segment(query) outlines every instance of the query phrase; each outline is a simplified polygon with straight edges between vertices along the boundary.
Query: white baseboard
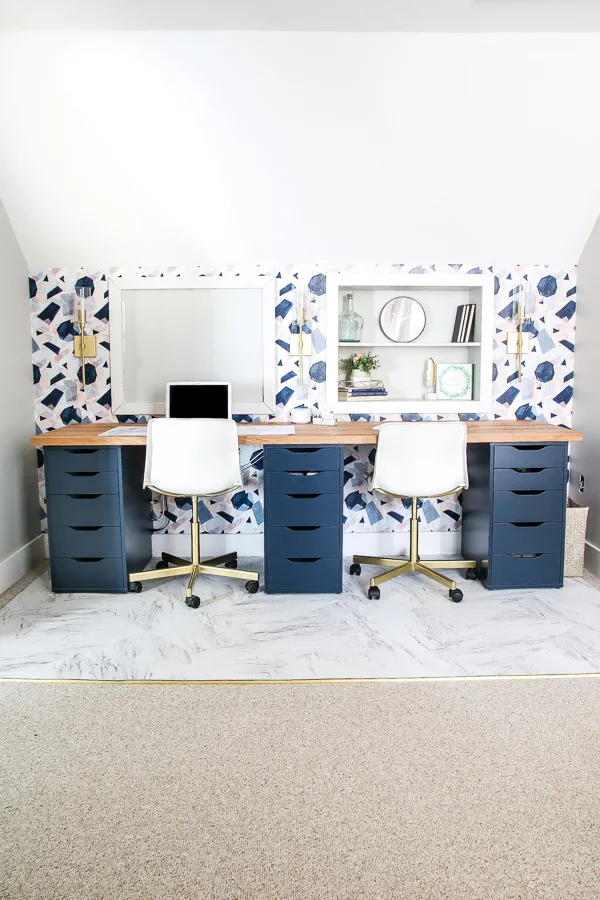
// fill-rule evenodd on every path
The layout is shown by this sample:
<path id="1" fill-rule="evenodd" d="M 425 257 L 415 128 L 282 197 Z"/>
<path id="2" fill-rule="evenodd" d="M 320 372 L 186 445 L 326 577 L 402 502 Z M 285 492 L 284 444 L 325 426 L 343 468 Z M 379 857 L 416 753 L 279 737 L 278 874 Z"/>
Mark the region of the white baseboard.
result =
<path id="1" fill-rule="evenodd" d="M 201 533 L 200 538 L 201 554 L 203 558 L 215 556 L 228 552 L 237 551 L 240 556 L 255 557 L 262 557 L 264 553 L 264 537 L 263 533 L 253 534 L 221 534 L 213 535 Z M 159 557 L 163 551 L 185 558 L 191 557 L 191 538 L 189 533 L 185 534 L 160 534 L 152 536 L 152 549 L 153 557 Z"/>
<path id="2" fill-rule="evenodd" d="M 585 569 L 595 576 L 600 578 L 600 548 L 588 541 L 586 541 L 585 546 L 584 565 Z"/>
<path id="3" fill-rule="evenodd" d="M 17 550 L 0 563 L 0 593 L 4 592 L 16 582 L 27 574 L 39 562 L 44 558 L 44 535 L 41 534 Z"/>
<path id="4" fill-rule="evenodd" d="M 367 533 L 353 532 L 344 534 L 344 556 L 350 556 L 354 554 L 378 556 L 407 556 L 409 548 L 409 532 L 385 533 Z M 445 532 L 436 532 L 420 531 L 419 536 L 419 553 L 424 556 L 435 557 L 459 556 L 461 551 L 461 531 Z"/>
<path id="5" fill-rule="evenodd" d="M 364 533 L 355 532 L 344 534 L 344 556 L 356 554 L 380 556 L 387 555 L 406 555 L 408 551 L 409 536 L 408 532 L 392 533 Z M 201 535 L 201 552 L 203 557 L 214 556 L 236 550 L 240 556 L 253 557 L 260 557 L 264 555 L 264 534 L 237 534 Z M 461 532 L 424 532 L 419 533 L 419 549 L 422 556 L 460 556 Z M 152 537 L 152 551 L 154 557 L 159 557 L 163 551 L 186 558 L 190 556 L 190 534 L 179 534 L 171 535 L 159 534 Z"/>

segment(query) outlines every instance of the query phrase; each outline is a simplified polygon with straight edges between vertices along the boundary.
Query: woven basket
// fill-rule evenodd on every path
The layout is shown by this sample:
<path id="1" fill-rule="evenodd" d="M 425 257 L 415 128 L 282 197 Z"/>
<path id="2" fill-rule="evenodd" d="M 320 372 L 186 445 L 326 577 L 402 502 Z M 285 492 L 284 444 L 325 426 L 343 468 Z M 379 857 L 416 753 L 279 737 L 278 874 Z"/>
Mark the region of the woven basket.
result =
<path id="1" fill-rule="evenodd" d="M 566 512 L 565 558 L 564 577 L 581 577 L 584 572 L 584 559 L 586 527 L 588 512 L 588 508 L 580 506 L 569 499 Z"/>

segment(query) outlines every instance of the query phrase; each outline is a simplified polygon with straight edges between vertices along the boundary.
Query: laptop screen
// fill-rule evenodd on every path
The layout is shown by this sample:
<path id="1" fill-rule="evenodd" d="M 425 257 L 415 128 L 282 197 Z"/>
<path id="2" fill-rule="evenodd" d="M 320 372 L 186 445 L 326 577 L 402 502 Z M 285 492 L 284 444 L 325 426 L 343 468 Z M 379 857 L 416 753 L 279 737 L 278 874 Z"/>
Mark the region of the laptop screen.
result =
<path id="1" fill-rule="evenodd" d="M 212 383 L 199 384 L 173 383 L 168 385 L 168 392 L 167 415 L 173 418 L 230 418 L 230 408 L 229 385 L 225 383 Z"/>

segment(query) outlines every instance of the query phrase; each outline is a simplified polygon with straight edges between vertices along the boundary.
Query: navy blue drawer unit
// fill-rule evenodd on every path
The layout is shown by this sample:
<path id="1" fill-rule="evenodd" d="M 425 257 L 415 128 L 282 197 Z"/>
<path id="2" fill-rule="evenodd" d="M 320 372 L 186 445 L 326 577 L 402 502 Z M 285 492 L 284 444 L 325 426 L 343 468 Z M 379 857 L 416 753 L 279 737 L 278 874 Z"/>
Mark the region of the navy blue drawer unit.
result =
<path id="1" fill-rule="evenodd" d="M 270 491 L 266 502 L 270 504 L 270 510 L 268 514 L 268 526 L 305 526 L 334 525 L 339 524 L 340 516 L 340 494 L 313 494 L 309 495 L 297 494 L 276 494 Z"/>
<path id="2" fill-rule="evenodd" d="M 563 506 L 566 502 L 563 491 L 502 491 L 494 490 L 493 507 L 493 521 L 498 522 L 541 522 L 562 521 L 564 514 Z"/>
<path id="3" fill-rule="evenodd" d="M 143 569 L 151 557 L 151 519 L 150 494 L 142 488 L 145 453 L 144 447 L 66 448 L 47 447 L 44 454 L 52 589 L 57 592 L 126 592 L 128 588 L 127 572 Z"/>
<path id="4" fill-rule="evenodd" d="M 494 468 L 514 468 L 563 467 L 565 463 L 565 444 L 558 443 L 549 445 L 525 444 L 518 445 L 500 444 L 492 445 L 493 453 Z"/>
<path id="5" fill-rule="evenodd" d="M 518 444 L 468 445 L 469 490 L 463 493 L 463 555 L 478 560 L 479 573 L 490 589 L 540 587 L 561 587 L 563 583 L 564 536 L 565 526 L 568 447 L 566 431 L 565 441 L 551 444 Z"/>
<path id="6" fill-rule="evenodd" d="M 494 554 L 507 554 L 560 553 L 563 539 L 561 522 L 544 522 L 542 523 L 495 523 L 494 528 Z"/>
<path id="7" fill-rule="evenodd" d="M 122 557 L 122 531 L 120 527 L 102 526 L 55 526 L 52 532 L 53 552 L 58 557 Z"/>
<path id="8" fill-rule="evenodd" d="M 63 495 L 52 494 L 52 522 L 54 526 L 91 526 L 95 525 L 116 526 L 120 525 L 120 496 L 112 494 L 104 495 L 67 494 Z"/>
<path id="9" fill-rule="evenodd" d="M 51 486 L 52 494 L 79 495 L 117 495 L 119 492 L 117 471 L 95 472 L 78 471 L 66 472 L 51 471 L 46 473 L 46 484 Z"/>
<path id="10" fill-rule="evenodd" d="M 111 471 L 116 472 L 118 468 L 118 448 L 62 447 L 47 448 L 44 454 L 44 464 L 46 480 L 51 481 L 55 475 L 84 471 L 85 472 L 104 472 Z"/>
<path id="11" fill-rule="evenodd" d="M 270 476 L 270 485 L 273 492 L 279 494 L 301 495 L 322 494 L 330 493 L 339 494 L 339 472 L 331 470 L 330 471 L 286 472 L 273 472 Z"/>
<path id="12" fill-rule="evenodd" d="M 341 448 L 334 446 L 317 447 L 300 445 L 296 447 L 270 446 L 265 447 L 265 458 L 268 458 L 271 472 L 340 471 L 340 462 Z"/>
<path id="13" fill-rule="evenodd" d="M 331 526 L 306 526 L 269 527 L 266 536 L 266 553 L 272 557 L 283 558 L 288 557 L 293 558 L 338 557 L 340 550 L 340 534 L 338 525 Z"/>
<path id="14" fill-rule="evenodd" d="M 541 554 L 493 555 L 490 562 L 488 581 L 488 587 L 516 587 L 520 588 L 533 587 L 562 587 L 563 575 L 563 560 L 561 554 L 544 553 Z M 494 578 L 500 583 L 489 585 L 490 578 Z"/>
<path id="15" fill-rule="evenodd" d="M 494 472 L 494 487 L 496 491 L 520 491 L 524 490 L 557 491 L 562 491 L 564 487 L 565 475 L 565 469 L 556 467 L 557 468 L 523 468 L 519 469 L 509 468 L 496 468 Z"/>
<path id="16" fill-rule="evenodd" d="M 265 468 L 265 590 L 269 593 L 336 593 L 342 590 L 342 520 L 343 450 L 342 446 L 266 446 L 264 452 Z"/>
<path id="17" fill-rule="evenodd" d="M 91 557 L 67 558 L 56 558 L 52 573 L 52 587 L 55 592 L 75 592 L 88 591 L 111 592 L 123 592 L 127 589 L 126 580 L 122 557 L 102 558 Z"/>

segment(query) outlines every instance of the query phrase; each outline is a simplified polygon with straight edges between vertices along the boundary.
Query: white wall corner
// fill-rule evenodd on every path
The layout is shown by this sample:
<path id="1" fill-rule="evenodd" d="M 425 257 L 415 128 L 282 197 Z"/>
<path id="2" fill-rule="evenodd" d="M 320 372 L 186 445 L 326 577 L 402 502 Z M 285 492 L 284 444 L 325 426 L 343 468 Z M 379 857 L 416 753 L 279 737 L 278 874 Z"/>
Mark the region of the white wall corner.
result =
<path id="1" fill-rule="evenodd" d="M 586 540 L 585 546 L 584 563 L 584 568 L 589 572 L 598 578 L 600 578 L 600 548 Z"/>
<path id="2" fill-rule="evenodd" d="M 29 573 L 37 563 L 44 559 L 45 549 L 44 535 L 41 534 L 11 554 L 0 563 L 0 593 L 4 592 L 20 579 Z"/>

